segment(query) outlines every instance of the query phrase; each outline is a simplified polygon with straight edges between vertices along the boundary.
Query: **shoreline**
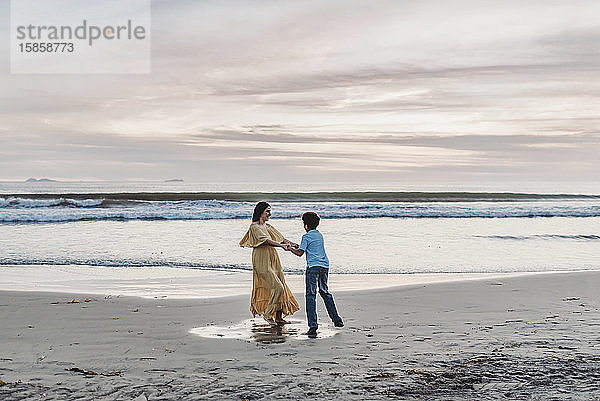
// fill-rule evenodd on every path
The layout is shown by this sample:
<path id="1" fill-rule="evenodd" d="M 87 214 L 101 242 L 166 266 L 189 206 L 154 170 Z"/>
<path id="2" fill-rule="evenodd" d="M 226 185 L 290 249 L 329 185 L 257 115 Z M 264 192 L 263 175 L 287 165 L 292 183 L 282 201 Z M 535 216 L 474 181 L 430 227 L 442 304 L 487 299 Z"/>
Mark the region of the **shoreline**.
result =
<path id="1" fill-rule="evenodd" d="M 44 398 L 51 400 L 92 399 L 178 400 L 262 399 L 293 400 L 299 399 L 358 400 L 402 399 L 594 399 L 600 397 L 600 342 L 596 333 L 600 324 L 600 296 L 597 290 L 600 272 L 576 272 L 558 275 L 550 274 L 438 283 L 350 292 L 332 291 L 347 326 L 326 337 L 300 340 L 299 333 L 271 333 L 282 341 L 261 342 L 253 326 L 247 327 L 248 339 L 206 338 L 189 332 L 197 327 L 237 327 L 250 317 L 247 296 L 195 299 L 150 299 L 135 297 L 103 297 L 90 294 L 0 291 L 0 311 L 4 319 L 0 329 L 0 381 L 0 399 Z M 299 296 L 302 311 L 292 316 L 298 331 L 304 328 L 304 298 Z M 322 303 L 318 301 L 320 326 L 328 324 Z"/>
<path id="2" fill-rule="evenodd" d="M 0 291 L 75 293 L 83 293 L 99 295 L 130 296 L 145 298 L 194 299 L 206 299 L 249 295 L 252 287 L 252 271 L 230 271 L 203 269 L 188 269 L 168 267 L 122 267 L 75 265 L 1 265 L 0 270 Z M 576 271 L 512 272 L 502 273 L 409 273 L 405 274 L 389 273 L 349 274 L 335 273 L 329 274 L 329 286 L 333 292 L 345 292 L 368 291 L 398 287 L 423 285 L 436 283 L 455 282 L 478 280 L 498 280 L 513 277 L 536 275 L 592 272 L 596 270 Z M 286 274 L 286 281 L 293 293 L 298 295 L 304 293 L 304 274 Z"/>

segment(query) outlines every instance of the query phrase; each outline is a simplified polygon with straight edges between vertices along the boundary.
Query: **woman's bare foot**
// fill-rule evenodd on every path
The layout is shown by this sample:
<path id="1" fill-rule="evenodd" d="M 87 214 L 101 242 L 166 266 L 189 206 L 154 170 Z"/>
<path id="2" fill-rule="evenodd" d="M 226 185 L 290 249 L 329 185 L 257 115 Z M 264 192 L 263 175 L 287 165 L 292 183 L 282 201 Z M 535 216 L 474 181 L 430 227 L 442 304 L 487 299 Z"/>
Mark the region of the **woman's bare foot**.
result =
<path id="1" fill-rule="evenodd" d="M 281 310 L 280 312 L 279 310 L 278 312 L 276 312 L 275 320 L 276 324 L 281 325 L 289 324 L 290 322 L 283 319 Z"/>
<path id="2" fill-rule="evenodd" d="M 277 323 L 276 322 L 273 318 L 268 318 L 263 316 L 263 319 L 272 326 L 275 326 L 279 324 Z"/>

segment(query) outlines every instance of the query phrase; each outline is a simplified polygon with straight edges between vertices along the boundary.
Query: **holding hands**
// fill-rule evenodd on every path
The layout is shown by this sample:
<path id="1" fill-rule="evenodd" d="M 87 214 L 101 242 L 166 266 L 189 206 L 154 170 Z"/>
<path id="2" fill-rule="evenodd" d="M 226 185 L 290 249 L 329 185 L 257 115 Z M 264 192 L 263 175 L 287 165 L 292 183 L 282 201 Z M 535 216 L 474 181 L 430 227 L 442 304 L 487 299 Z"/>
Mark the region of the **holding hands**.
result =
<path id="1" fill-rule="evenodd" d="M 292 249 L 296 249 L 300 246 L 299 245 L 290 241 L 286 239 L 285 239 L 280 243 L 282 244 L 282 248 L 287 251 L 291 251 Z"/>

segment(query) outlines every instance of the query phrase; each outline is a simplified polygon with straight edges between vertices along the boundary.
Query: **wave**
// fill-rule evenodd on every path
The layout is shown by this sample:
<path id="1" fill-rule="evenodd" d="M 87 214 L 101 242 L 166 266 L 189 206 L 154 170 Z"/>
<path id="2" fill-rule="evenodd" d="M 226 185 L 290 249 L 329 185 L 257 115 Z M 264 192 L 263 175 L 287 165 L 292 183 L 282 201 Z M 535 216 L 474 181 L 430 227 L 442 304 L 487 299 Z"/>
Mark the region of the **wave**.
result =
<path id="1" fill-rule="evenodd" d="M 476 235 L 473 237 L 483 238 L 487 238 L 509 240 L 519 240 L 542 239 L 562 239 L 582 241 L 591 241 L 600 240 L 600 235 L 575 235 L 553 234 L 537 234 L 535 235 L 518 236 L 504 235 Z"/>
<path id="2" fill-rule="evenodd" d="M 205 270 L 221 270 L 230 271 L 234 270 L 247 271 L 252 271 L 252 265 L 222 264 L 205 264 L 189 262 L 173 261 L 141 260 L 117 259 L 110 260 L 71 259 L 16 259 L 4 258 L 0 260 L 0 266 L 76 266 L 107 267 L 122 267 L 133 268 L 156 267 L 164 267 L 194 269 Z M 304 274 L 304 269 L 292 269 L 288 268 L 283 270 L 290 274 Z"/>
<path id="3" fill-rule="evenodd" d="M 77 206 L 77 202 L 93 200 L 97 202 L 112 201 L 203 201 L 256 202 L 263 200 L 271 202 L 412 202 L 416 203 L 431 202 L 502 202 L 536 200 L 600 199 L 600 195 L 513 193 L 505 192 L 501 193 L 475 192 L 175 192 L 140 192 L 136 193 L 91 193 L 79 194 L 75 193 L 63 194 L 40 193 L 34 194 L 2 194 L 0 200 L 0 207 L 6 199 L 16 200 L 43 201 L 55 202 L 64 200 Z"/>
<path id="4" fill-rule="evenodd" d="M 57 223 L 83 221 L 98 221 L 113 220 L 117 221 L 140 220 L 204 220 L 249 219 L 254 206 L 252 202 L 245 202 L 218 200 L 172 200 L 168 201 L 94 198 L 76 199 L 68 197 L 42 198 L 6 197 L 0 199 L 0 224 L 43 223 Z M 271 202 L 274 219 L 292 219 L 300 217 L 307 210 L 315 211 L 323 218 L 329 219 L 364 218 L 523 218 L 546 217 L 600 217 L 600 200 L 592 199 L 568 199 L 479 202 L 470 201 L 464 202 L 332 202 L 311 201 L 295 202 Z"/>
<path id="5" fill-rule="evenodd" d="M 50 265 L 63 266 L 72 265 L 76 266 L 113 267 L 130 267 L 134 268 L 143 267 L 170 267 L 179 268 L 202 269 L 237 270 L 252 271 L 252 266 L 234 265 L 221 264 L 217 265 L 192 263 L 184 262 L 156 261 L 148 260 L 100 260 L 78 259 L 58 259 L 54 260 L 50 259 L 41 260 L 33 259 L 24 260 L 18 259 L 5 259 L 0 260 L 0 265 L 17 265 L 21 266 L 30 265 Z"/>
<path id="6" fill-rule="evenodd" d="M 102 199 L 87 198 L 89 199 L 55 198 L 19 197 L 2 197 L 0 200 L 0 209 L 5 208 L 23 208 L 27 209 L 38 208 L 68 207 L 77 208 L 98 208 L 107 207 L 130 206 L 142 203 L 144 201 L 126 200 Z"/>
<path id="7" fill-rule="evenodd" d="M 241 264 L 207 264 L 187 262 L 140 260 L 117 259 L 113 260 L 63 259 L 47 259 L 42 260 L 32 259 L 1 259 L 0 266 L 68 266 L 75 267 L 80 266 L 104 268 L 126 268 L 137 269 L 162 267 L 204 270 L 252 272 L 252 266 Z M 417 270 L 409 270 L 401 268 L 384 269 L 376 268 L 370 271 L 358 268 L 337 266 L 334 274 L 359 274 L 363 275 L 376 274 L 402 274 L 406 275 L 421 274 L 450 274 L 473 273 L 480 274 L 522 272 L 543 272 L 549 270 L 536 268 L 520 268 L 516 270 L 506 270 L 490 268 L 484 269 L 479 267 L 475 270 L 450 268 L 452 269 L 424 268 Z M 305 275 L 305 269 L 296 269 L 283 266 L 283 270 L 286 275 Z M 576 271 L 593 269 L 596 267 L 583 268 L 579 266 L 575 268 L 551 270 L 554 272 L 565 271 Z"/>
<path id="8" fill-rule="evenodd" d="M 453 211 L 437 212 L 433 211 L 416 213 L 391 211 L 378 213 L 347 213 L 330 211 L 317 213 L 324 219 L 353 219 L 364 218 L 368 219 L 381 218 L 462 218 L 545 218 L 562 217 L 579 218 L 600 217 L 600 211 L 556 211 L 552 212 L 544 211 L 513 211 L 509 212 L 493 211 L 472 212 L 468 213 Z M 59 214 L 47 215 L 25 215 L 21 216 L 7 215 L 0 215 L 0 224 L 53 223 L 81 222 L 92 221 L 131 221 L 135 220 L 144 221 L 211 220 L 248 219 L 249 213 L 225 213 L 221 215 L 185 214 L 154 214 L 141 212 L 135 213 L 98 214 L 88 215 L 63 215 Z M 289 213 L 283 214 L 279 213 L 276 219 L 299 219 L 302 213 Z"/>

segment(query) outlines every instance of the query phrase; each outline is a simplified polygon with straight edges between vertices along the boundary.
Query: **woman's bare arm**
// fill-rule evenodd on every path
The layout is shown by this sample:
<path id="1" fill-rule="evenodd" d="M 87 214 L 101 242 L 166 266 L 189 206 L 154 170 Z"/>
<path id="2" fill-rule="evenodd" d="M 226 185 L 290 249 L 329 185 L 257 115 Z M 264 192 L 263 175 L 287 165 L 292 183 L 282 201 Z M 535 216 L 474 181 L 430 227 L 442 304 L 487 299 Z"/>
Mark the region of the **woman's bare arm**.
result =
<path id="1" fill-rule="evenodd" d="M 266 239 L 260 246 L 269 245 L 274 247 L 278 247 L 285 248 L 285 245 L 283 241 L 281 243 L 279 242 L 274 241 L 270 239 Z"/>

